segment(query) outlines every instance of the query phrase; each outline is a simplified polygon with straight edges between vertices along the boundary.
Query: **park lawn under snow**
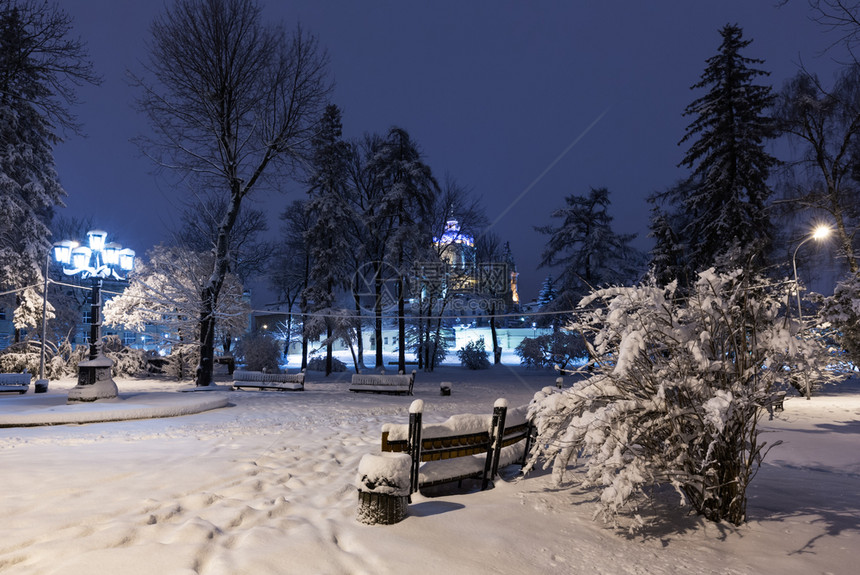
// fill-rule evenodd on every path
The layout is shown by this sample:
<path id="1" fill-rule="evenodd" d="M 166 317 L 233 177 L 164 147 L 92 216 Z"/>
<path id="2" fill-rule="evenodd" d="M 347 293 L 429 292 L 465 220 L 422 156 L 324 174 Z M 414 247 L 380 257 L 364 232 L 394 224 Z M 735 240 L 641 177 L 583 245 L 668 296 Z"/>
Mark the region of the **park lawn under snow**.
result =
<path id="1" fill-rule="evenodd" d="M 384 423 L 406 423 L 411 397 L 348 393 L 348 373 L 326 379 L 310 372 L 305 392 L 217 391 L 229 396 L 230 407 L 182 417 L 79 425 L 0 429 L 1 494 L 0 573 L 26 574 L 158 573 L 249 574 L 483 574 L 579 573 L 588 574 L 657 574 L 670 573 L 773 574 L 856 573 L 860 552 L 860 383 L 853 379 L 809 401 L 789 396 L 784 414 L 766 424 L 766 441 L 784 441 L 769 454 L 749 493 L 749 522 L 741 527 L 710 523 L 666 505 L 672 498 L 656 502 L 669 519 L 634 534 L 593 521 L 594 495 L 574 489 L 555 490 L 546 472 L 522 478 L 510 467 L 491 491 L 414 497 L 406 520 L 394 526 L 369 526 L 356 522 L 356 472 L 362 455 L 379 450 L 380 431 Z M 418 373 L 414 397 L 425 400 L 425 422 L 440 422 L 454 413 L 489 413 L 496 398 L 506 397 L 511 406 L 526 404 L 536 391 L 555 382 L 555 373 L 500 366 L 477 373 L 446 365 L 433 374 Z M 168 380 L 117 380 L 121 394 L 178 389 L 184 386 Z M 52 382 L 50 393 L 66 393 L 73 381 Z M 439 382 L 453 381 L 453 395 L 440 397 Z M 0 397 L 0 410 L 11 410 L 15 397 Z M 640 510 L 647 520 L 657 509 Z"/>

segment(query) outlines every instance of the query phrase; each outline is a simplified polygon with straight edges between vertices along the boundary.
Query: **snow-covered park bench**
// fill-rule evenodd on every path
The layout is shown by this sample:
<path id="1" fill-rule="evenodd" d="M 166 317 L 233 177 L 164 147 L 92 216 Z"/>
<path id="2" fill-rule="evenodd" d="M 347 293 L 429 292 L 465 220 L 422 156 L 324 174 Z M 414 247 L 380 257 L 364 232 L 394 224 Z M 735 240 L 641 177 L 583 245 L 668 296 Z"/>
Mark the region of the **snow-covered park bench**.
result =
<path id="1" fill-rule="evenodd" d="M 509 411 L 506 399 L 498 399 L 491 415 L 458 414 L 439 424 L 422 425 L 423 400 L 415 400 L 410 407 L 409 424 L 384 424 L 382 430 L 382 452 L 408 453 L 413 463 L 410 471 L 411 493 L 423 488 L 466 479 L 481 479 L 481 489 L 485 490 L 501 468 L 514 464 L 524 465 L 530 447 L 532 428 L 526 417 L 526 405 Z"/>
<path id="2" fill-rule="evenodd" d="M 28 391 L 31 380 L 31 376 L 29 373 L 13 374 L 8 374 L 4 373 L 0 375 L 0 392 L 14 392 L 22 394 L 26 393 Z"/>
<path id="3" fill-rule="evenodd" d="M 352 374 L 351 383 L 349 390 L 355 392 L 364 392 L 390 394 L 401 394 L 412 395 L 416 371 L 414 370 L 409 374 Z"/>
<path id="4" fill-rule="evenodd" d="M 238 370 L 233 372 L 233 389 L 239 389 L 246 388 L 294 391 L 304 390 L 305 372 L 292 374 L 284 373 L 267 373 L 255 371 L 248 371 Z"/>

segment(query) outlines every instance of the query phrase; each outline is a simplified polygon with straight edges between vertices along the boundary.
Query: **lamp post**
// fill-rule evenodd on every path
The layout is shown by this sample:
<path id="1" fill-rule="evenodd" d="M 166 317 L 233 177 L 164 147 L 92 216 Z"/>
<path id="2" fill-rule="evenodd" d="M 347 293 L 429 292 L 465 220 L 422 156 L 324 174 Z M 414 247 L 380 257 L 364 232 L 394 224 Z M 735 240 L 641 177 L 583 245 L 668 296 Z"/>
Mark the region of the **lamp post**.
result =
<path id="1" fill-rule="evenodd" d="M 39 380 L 36 390 L 41 392 L 42 386 L 46 385 L 45 378 L 46 337 L 46 323 L 47 301 L 48 277 L 50 258 L 50 250 L 46 253 L 45 262 L 43 294 L 42 321 L 41 332 L 41 339 Z"/>
<path id="2" fill-rule="evenodd" d="M 832 231 L 830 227 L 825 225 L 819 225 L 803 240 L 799 243 L 794 252 L 792 260 L 793 269 L 799 319 L 802 323 L 802 309 L 801 304 L 800 289 L 797 272 L 796 263 L 796 258 L 798 251 L 802 245 L 809 241 L 814 239 L 820 241 L 827 238 Z"/>
<path id="3" fill-rule="evenodd" d="M 803 240 L 799 243 L 794 252 L 792 260 L 793 269 L 798 311 L 798 316 L 801 327 L 803 322 L 800 292 L 800 288 L 797 274 L 796 263 L 796 257 L 799 250 L 802 245 L 810 240 L 814 239 L 820 241 L 826 238 L 830 235 L 831 231 L 830 227 L 823 225 L 819 225 Z M 804 374 L 806 393 L 806 399 L 811 400 L 811 384 L 808 375 Z"/>
<path id="4" fill-rule="evenodd" d="M 106 242 L 107 233 L 100 230 L 93 230 L 87 233 L 89 248 L 67 240 L 54 245 L 54 255 L 56 260 L 62 264 L 64 275 L 79 275 L 84 279 L 92 279 L 89 357 L 78 364 L 78 384 L 69 392 L 68 403 L 87 402 L 117 397 L 118 389 L 111 375 L 112 361 L 103 355 L 100 331 L 101 323 L 101 288 L 103 280 L 109 278 L 121 280 L 125 279 L 119 272 L 125 273 L 133 269 L 135 252 L 129 249 L 123 249 L 119 244 Z"/>

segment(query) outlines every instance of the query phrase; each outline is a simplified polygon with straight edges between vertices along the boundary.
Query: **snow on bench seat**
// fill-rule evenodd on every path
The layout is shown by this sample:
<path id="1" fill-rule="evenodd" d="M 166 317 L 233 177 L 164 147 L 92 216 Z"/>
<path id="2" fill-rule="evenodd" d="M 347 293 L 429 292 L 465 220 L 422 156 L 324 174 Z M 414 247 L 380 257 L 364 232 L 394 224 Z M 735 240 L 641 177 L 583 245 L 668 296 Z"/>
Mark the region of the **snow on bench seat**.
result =
<path id="1" fill-rule="evenodd" d="M 351 378 L 351 383 L 349 390 L 355 392 L 362 392 L 412 395 L 414 382 L 416 371 L 414 370 L 409 374 L 353 374 Z"/>
<path id="2" fill-rule="evenodd" d="M 233 372 L 233 389 L 251 388 L 258 389 L 267 389 L 289 391 L 297 391 L 304 390 L 304 382 L 305 374 L 304 372 L 292 374 L 282 373 L 284 374 L 267 373 L 255 371 L 248 371 L 238 370 Z"/>
<path id="3" fill-rule="evenodd" d="M 27 373 L 13 374 L 4 374 L 0 374 L 0 392 L 11 392 L 23 394 L 28 391 L 31 380 L 31 375 Z"/>

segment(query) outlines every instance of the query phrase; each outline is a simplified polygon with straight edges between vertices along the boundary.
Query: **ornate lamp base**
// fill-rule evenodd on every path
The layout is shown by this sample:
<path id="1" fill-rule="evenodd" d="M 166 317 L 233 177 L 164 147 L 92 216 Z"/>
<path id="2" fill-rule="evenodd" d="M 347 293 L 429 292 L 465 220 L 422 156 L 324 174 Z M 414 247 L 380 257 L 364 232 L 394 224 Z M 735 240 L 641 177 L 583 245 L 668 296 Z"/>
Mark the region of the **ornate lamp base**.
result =
<path id="1" fill-rule="evenodd" d="M 67 403 L 90 402 L 105 399 L 117 398 L 118 388 L 111 375 L 111 368 L 114 362 L 101 354 L 93 359 L 83 361 L 78 364 L 78 384 L 69 391 Z"/>

